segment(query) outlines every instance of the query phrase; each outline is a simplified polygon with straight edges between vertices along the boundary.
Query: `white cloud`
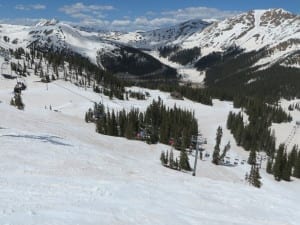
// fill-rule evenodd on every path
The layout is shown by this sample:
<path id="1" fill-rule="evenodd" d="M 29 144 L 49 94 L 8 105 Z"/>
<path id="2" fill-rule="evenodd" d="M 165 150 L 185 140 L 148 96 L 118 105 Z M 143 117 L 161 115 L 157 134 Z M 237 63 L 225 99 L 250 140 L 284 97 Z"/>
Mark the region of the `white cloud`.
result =
<path id="1" fill-rule="evenodd" d="M 133 22 L 135 25 L 142 26 L 146 26 L 150 23 L 148 19 L 144 17 L 138 17 L 140 18 L 136 18 Z"/>
<path id="2" fill-rule="evenodd" d="M 233 16 L 241 12 L 239 11 L 231 11 L 225 10 L 225 11 L 214 8 L 202 7 L 187 7 L 189 8 L 180 9 L 172 11 L 165 11 L 160 14 L 163 15 L 161 16 L 174 18 L 180 21 L 184 21 L 192 19 L 221 19 Z"/>
<path id="3" fill-rule="evenodd" d="M 86 19 L 90 18 L 90 16 L 86 14 L 80 13 L 75 13 L 71 15 L 73 16 L 71 17 L 78 19 Z"/>
<path id="4" fill-rule="evenodd" d="M 92 27 L 98 27 L 105 28 L 109 26 L 110 24 L 110 22 L 105 20 L 93 19 L 89 19 L 87 20 L 83 20 L 81 24 L 80 25 Z"/>
<path id="5" fill-rule="evenodd" d="M 15 6 L 15 9 L 20 10 L 42 10 L 46 9 L 46 5 L 40 4 L 35 4 L 27 5 L 19 4 Z"/>
<path id="6" fill-rule="evenodd" d="M 146 13 L 146 15 L 141 17 L 137 17 L 133 19 L 125 18 L 122 20 L 112 21 L 109 26 L 110 29 L 115 30 L 150 30 L 170 26 L 175 25 L 179 23 L 194 19 L 201 19 L 209 21 L 214 21 L 218 19 L 222 19 L 230 17 L 242 13 L 239 11 L 224 11 L 217 9 L 213 8 L 201 7 L 190 7 L 188 8 L 180 9 L 171 11 L 155 12 L 150 12 Z"/>
<path id="7" fill-rule="evenodd" d="M 150 25 L 154 27 L 160 27 L 166 25 L 176 24 L 176 23 L 180 21 L 175 20 L 177 19 L 171 18 L 157 18 L 150 20 Z"/>
<path id="8" fill-rule="evenodd" d="M 79 2 L 72 5 L 66 5 L 60 8 L 59 10 L 72 17 L 77 14 L 81 13 L 82 14 L 88 14 L 86 15 L 102 13 L 104 11 L 110 11 L 115 9 L 113 6 L 109 5 L 86 5 L 83 3 Z"/>
<path id="9" fill-rule="evenodd" d="M 129 20 L 115 20 L 111 22 L 111 26 L 114 27 L 120 27 L 127 26 L 131 24 L 131 21 Z"/>
<path id="10" fill-rule="evenodd" d="M 111 5 L 100 5 L 98 4 L 90 5 L 80 2 L 74 4 L 62 6 L 59 10 L 60 11 L 72 18 L 70 24 L 81 26 L 88 26 L 100 29 L 121 30 L 125 31 L 140 30 L 150 30 L 170 26 L 193 19 L 201 19 L 210 20 L 221 19 L 233 16 L 241 12 L 238 11 L 225 11 L 214 8 L 202 7 L 190 7 L 176 10 L 156 12 L 150 11 L 143 16 L 133 18 L 126 15 L 120 18 L 108 19 L 106 13 L 107 13 L 117 9 Z M 44 9 L 47 7 L 38 3 L 34 5 L 17 5 L 15 9 L 23 10 Z M 33 20 L 29 19 L 26 20 L 22 19 L 16 19 L 13 21 L 17 21 L 21 24 L 28 24 L 36 22 L 36 19 Z"/>
<path id="11" fill-rule="evenodd" d="M 149 19 L 145 17 L 139 17 L 134 20 L 131 24 L 139 27 L 139 29 L 146 28 L 150 29 L 154 28 L 158 28 L 165 25 L 176 24 L 177 20 L 170 18 L 159 18 Z"/>
<path id="12" fill-rule="evenodd" d="M 77 3 L 70 5 L 66 5 L 60 8 L 59 10 L 72 18 L 77 20 L 79 20 L 71 23 L 73 24 L 83 26 L 91 26 L 99 28 L 105 28 L 114 22 L 105 20 L 105 17 L 104 12 L 109 11 L 115 10 L 114 6 L 108 5 L 87 5 L 81 2 L 77 2 Z"/>

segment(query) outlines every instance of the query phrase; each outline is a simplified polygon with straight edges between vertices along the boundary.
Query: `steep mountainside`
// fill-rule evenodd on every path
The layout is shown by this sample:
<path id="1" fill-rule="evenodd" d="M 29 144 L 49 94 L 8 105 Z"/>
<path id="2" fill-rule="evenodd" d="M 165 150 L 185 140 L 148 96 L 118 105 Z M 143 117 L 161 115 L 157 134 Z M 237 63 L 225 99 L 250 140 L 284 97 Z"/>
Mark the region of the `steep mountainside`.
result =
<path id="1" fill-rule="evenodd" d="M 24 26 L 7 25 L 3 24 L 0 28 L 0 47 L 7 50 L 10 49 L 16 49 L 20 47 L 25 48 L 35 47 L 41 50 L 76 53 L 88 58 L 92 62 L 98 65 L 100 69 L 107 70 L 116 73 L 128 74 L 130 77 L 143 79 L 143 77 L 150 77 L 154 79 L 164 77 L 164 79 L 172 79 L 176 80 L 176 70 L 162 64 L 161 62 L 137 49 L 129 48 L 121 44 L 100 38 L 96 33 L 82 31 L 67 24 L 53 20 L 49 21 L 43 21 L 32 27 Z M 110 63 L 106 62 L 109 57 Z M 161 73 L 167 71 L 166 75 Z M 127 67 L 129 62 L 130 69 Z"/>
<path id="2" fill-rule="evenodd" d="M 300 16 L 292 14 L 281 9 L 275 9 L 271 10 L 258 10 L 252 11 L 215 23 L 201 31 L 195 33 L 188 38 L 182 43 L 182 47 L 185 48 L 200 47 L 203 55 L 207 55 L 213 52 L 225 52 L 228 48 L 237 47 L 247 52 L 255 51 L 264 48 L 266 49 L 265 54 L 257 61 L 255 65 L 263 65 L 286 58 L 295 53 L 300 47 Z M 296 65 L 296 63 L 292 63 L 292 65 Z"/>
<path id="3" fill-rule="evenodd" d="M 197 53 L 198 59 L 214 52 L 225 52 L 229 49 L 236 48 L 242 49 L 245 53 L 258 50 L 265 48 L 266 52 L 253 64 L 261 66 L 266 66 L 271 63 L 279 62 L 283 65 L 296 66 L 300 63 L 296 53 L 300 46 L 300 16 L 293 14 L 282 9 L 270 9 L 268 10 L 254 10 L 220 21 L 209 23 L 199 20 L 188 21 L 172 27 L 145 32 L 132 32 L 128 33 L 112 32 L 99 35 L 108 40 L 112 40 L 132 46 L 137 48 L 154 50 L 168 46 L 170 52 L 164 57 L 172 56 L 172 54 L 180 52 L 184 50 L 190 51 L 195 48 L 202 49 Z M 194 56 L 189 62 L 194 64 Z"/>
<path id="4" fill-rule="evenodd" d="M 166 58 L 165 62 L 170 62 L 169 65 L 173 62 L 183 65 L 183 67 L 190 68 L 194 67 L 199 70 L 198 75 L 194 70 L 192 78 L 196 76 L 197 80 L 203 80 L 201 76 L 214 73 L 213 76 L 217 76 L 214 67 L 218 66 L 220 70 L 228 71 L 225 73 L 229 78 L 228 83 L 232 82 L 233 75 L 242 72 L 255 73 L 261 70 L 270 69 L 279 65 L 285 67 L 287 71 L 289 67 L 300 68 L 300 16 L 293 14 L 282 9 L 270 9 L 268 10 L 254 10 L 220 21 L 215 22 L 211 24 L 199 20 L 189 21 L 169 28 L 145 32 L 135 32 L 127 33 L 113 32 L 100 35 L 107 40 L 111 40 L 145 50 L 151 49 L 151 55 L 154 51 L 158 51 L 160 56 Z M 212 77 L 206 76 L 206 84 L 212 84 Z M 253 77 L 244 79 L 243 82 L 254 81 L 255 75 Z M 236 58 L 239 58 L 239 63 L 232 67 Z M 185 80 L 190 80 L 185 75 Z"/>
<path id="5" fill-rule="evenodd" d="M 110 71 L 118 75 L 136 80 L 145 79 L 152 79 L 157 80 L 166 79 L 177 80 L 177 73 L 181 73 L 179 69 L 175 70 L 170 67 L 175 62 L 184 66 L 181 70 L 191 69 L 192 74 L 181 74 L 187 81 L 189 76 L 196 80 L 203 80 L 203 73 L 207 75 L 206 84 L 215 83 L 211 75 L 216 65 L 221 70 L 227 71 L 225 76 L 232 78 L 241 71 L 254 73 L 274 67 L 279 66 L 300 68 L 300 16 L 292 14 L 282 9 L 270 9 L 268 10 L 254 10 L 220 21 L 210 23 L 199 20 L 188 21 L 172 27 L 143 32 L 97 32 L 90 30 L 84 31 L 64 23 L 60 23 L 54 20 L 48 21 L 43 21 L 35 26 L 30 27 L 7 25 L 0 25 L 0 45 L 5 49 L 11 48 L 26 47 L 33 45 L 54 50 L 69 50 L 88 58 L 102 69 Z M 229 69 L 237 57 L 239 64 Z M 158 60 L 164 57 L 168 60 Z M 192 68 L 198 68 L 198 72 Z M 218 76 L 217 80 L 223 79 Z M 249 82 L 249 79 L 242 82 Z M 160 57 L 156 57 L 158 52 Z M 165 65 L 167 61 L 169 66 Z"/>

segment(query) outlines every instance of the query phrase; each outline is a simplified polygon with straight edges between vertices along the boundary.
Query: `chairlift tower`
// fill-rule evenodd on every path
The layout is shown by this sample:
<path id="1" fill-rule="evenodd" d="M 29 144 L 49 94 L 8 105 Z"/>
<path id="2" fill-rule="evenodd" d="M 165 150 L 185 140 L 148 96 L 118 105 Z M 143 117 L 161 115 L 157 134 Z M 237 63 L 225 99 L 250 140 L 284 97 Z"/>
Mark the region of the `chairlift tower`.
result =
<path id="1" fill-rule="evenodd" d="M 195 176 L 196 175 L 196 171 L 198 156 L 200 149 L 203 150 L 204 150 L 203 145 L 206 144 L 207 144 L 207 142 L 205 138 L 204 139 L 201 133 L 196 136 L 193 135 L 192 138 L 192 143 L 196 145 L 196 151 L 194 165 L 193 174 L 191 175 Z"/>

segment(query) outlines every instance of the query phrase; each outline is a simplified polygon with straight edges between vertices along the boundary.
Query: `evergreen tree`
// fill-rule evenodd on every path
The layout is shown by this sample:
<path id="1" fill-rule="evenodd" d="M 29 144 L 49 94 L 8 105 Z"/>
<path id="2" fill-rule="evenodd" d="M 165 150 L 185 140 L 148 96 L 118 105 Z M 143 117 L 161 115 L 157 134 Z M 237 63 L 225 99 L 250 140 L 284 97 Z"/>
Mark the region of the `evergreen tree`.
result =
<path id="1" fill-rule="evenodd" d="M 168 165 L 169 163 L 169 154 L 167 149 L 167 152 L 165 156 L 165 164 Z"/>
<path id="2" fill-rule="evenodd" d="M 179 168 L 179 163 L 177 157 L 176 158 L 174 165 L 175 169 L 178 170 Z"/>
<path id="3" fill-rule="evenodd" d="M 247 160 L 248 164 L 252 165 L 256 165 L 256 151 L 253 149 L 252 149 L 249 154 L 248 161 Z"/>
<path id="4" fill-rule="evenodd" d="M 216 143 L 214 149 L 212 163 L 217 164 L 215 165 L 219 165 L 220 153 L 220 146 L 222 135 L 223 135 L 222 128 L 219 126 L 217 130 L 216 139 Z"/>
<path id="5" fill-rule="evenodd" d="M 173 149 L 171 149 L 169 157 L 169 167 L 171 168 L 175 168 L 174 163 L 175 163 L 174 160 Z"/>
<path id="6" fill-rule="evenodd" d="M 288 159 L 287 154 L 288 153 L 284 152 L 283 159 L 282 177 L 282 179 L 286 181 L 290 181 L 292 179 L 290 179 L 292 172 L 292 162 Z"/>
<path id="7" fill-rule="evenodd" d="M 116 118 L 114 111 L 112 111 L 111 122 L 112 130 L 112 134 L 110 135 L 114 136 L 118 136 L 118 126 Z"/>
<path id="8" fill-rule="evenodd" d="M 260 188 L 262 184 L 260 180 L 261 178 L 259 173 L 259 169 L 256 165 L 252 165 L 251 168 L 249 176 L 247 176 L 249 174 L 246 174 L 246 181 L 248 181 L 249 184 L 255 187 Z"/>
<path id="9" fill-rule="evenodd" d="M 277 152 L 273 168 L 273 173 L 275 180 L 280 181 L 282 178 L 283 163 L 284 149 L 285 148 L 284 144 L 281 144 L 278 149 Z"/>
<path id="10" fill-rule="evenodd" d="M 133 124 L 128 121 L 127 122 L 125 126 L 126 127 L 125 130 L 125 137 L 129 139 L 132 139 L 134 135 Z"/>
<path id="11" fill-rule="evenodd" d="M 290 161 L 291 167 L 292 168 L 294 168 L 296 165 L 297 156 L 298 146 L 296 145 L 294 145 L 291 152 L 289 153 L 288 158 L 289 163 Z"/>
<path id="12" fill-rule="evenodd" d="M 259 188 L 260 188 L 262 184 L 261 183 L 260 178 L 261 180 L 261 177 L 259 173 L 259 168 L 255 166 L 251 166 L 254 167 L 254 175 L 253 175 L 254 177 L 253 182 L 253 186 Z"/>
<path id="13" fill-rule="evenodd" d="M 162 151 L 160 156 L 160 160 L 162 165 L 165 165 L 165 153 L 166 152 Z"/>
<path id="14" fill-rule="evenodd" d="M 294 169 L 293 176 L 297 178 L 300 178 L 300 151 L 298 151 L 298 155 L 295 163 L 295 168 Z"/>
<path id="15" fill-rule="evenodd" d="M 185 150 L 183 150 L 180 152 L 179 167 L 179 168 L 187 171 L 191 171 L 191 167 L 190 166 L 188 157 Z"/>
<path id="16" fill-rule="evenodd" d="M 268 159 L 267 163 L 266 172 L 270 174 L 274 173 L 273 172 L 272 168 L 273 162 L 273 160 L 272 159 Z"/>
<path id="17" fill-rule="evenodd" d="M 88 113 L 86 111 L 85 116 L 85 122 L 89 123 L 87 122 L 89 122 Z"/>

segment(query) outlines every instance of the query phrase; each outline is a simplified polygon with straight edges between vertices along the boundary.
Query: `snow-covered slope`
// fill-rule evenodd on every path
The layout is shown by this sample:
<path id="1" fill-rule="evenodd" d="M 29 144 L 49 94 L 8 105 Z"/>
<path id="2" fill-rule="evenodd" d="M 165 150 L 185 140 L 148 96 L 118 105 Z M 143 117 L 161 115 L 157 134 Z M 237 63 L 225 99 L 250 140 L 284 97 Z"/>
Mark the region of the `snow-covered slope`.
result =
<path id="1" fill-rule="evenodd" d="M 215 52 L 226 52 L 235 49 L 239 49 L 237 55 L 260 50 L 259 54 L 254 57 L 258 58 L 250 65 L 248 65 L 248 69 L 252 67 L 260 67 L 260 69 L 265 69 L 274 65 L 279 64 L 285 66 L 300 67 L 300 16 L 293 14 L 282 9 L 270 9 L 268 10 L 253 10 L 221 21 L 217 21 L 209 24 L 200 20 L 189 21 L 169 28 L 145 32 L 133 32 L 127 33 L 113 32 L 99 35 L 108 40 L 112 40 L 138 48 L 156 50 L 161 47 L 170 46 L 176 46 L 172 52 L 165 57 L 170 59 L 170 55 L 175 54 L 183 50 L 189 50 L 196 47 L 202 50 L 198 56 L 198 60 Z M 185 69 L 188 69 L 195 64 L 194 58 L 190 63 Z M 193 73 L 189 73 L 190 80 L 193 80 Z"/>
<path id="2" fill-rule="evenodd" d="M 293 14 L 282 9 L 270 9 L 268 10 L 253 10 L 221 21 L 217 21 L 211 24 L 198 20 L 190 21 L 168 28 L 145 32 L 132 32 L 128 33 L 114 32 L 99 35 L 106 39 L 113 40 L 139 48 L 150 49 L 156 49 L 167 45 L 172 46 L 178 46 L 184 49 L 191 49 L 195 47 L 201 47 L 201 52 L 200 58 L 213 52 L 223 52 L 230 48 L 235 47 L 242 49 L 246 52 L 254 51 L 265 48 L 266 52 L 258 62 L 254 66 L 260 66 L 279 61 L 282 65 L 289 66 L 300 66 L 299 55 L 293 54 L 300 49 L 300 16 Z"/>
<path id="3" fill-rule="evenodd" d="M 181 45 L 185 48 L 200 47 L 202 51 L 202 55 L 206 55 L 218 51 L 225 51 L 230 47 L 234 46 L 243 49 L 247 52 L 254 51 L 264 48 L 266 48 L 267 54 L 255 65 L 262 65 L 268 63 L 273 62 L 289 55 L 300 49 L 300 16 L 292 14 L 281 9 L 271 9 L 269 10 L 256 10 L 241 14 L 223 21 L 216 22 L 203 30 L 196 32 L 185 40 Z"/>
<path id="4" fill-rule="evenodd" d="M 171 149 L 164 145 L 148 145 L 142 142 L 100 135 L 96 133 L 94 125 L 84 123 L 84 112 L 93 105 L 93 101 L 101 101 L 107 106 L 116 110 L 134 107 L 144 110 L 151 101 L 159 96 L 170 107 L 176 106 L 194 110 L 201 131 L 208 140 L 207 151 L 211 153 L 214 145 L 216 128 L 221 125 L 225 128 L 227 113 L 233 109 L 230 102 L 214 101 L 214 106 L 207 106 L 184 99 L 184 101 L 171 99 L 168 93 L 134 87 L 129 88 L 138 91 L 148 91 L 151 97 L 145 101 L 131 99 L 127 101 L 111 100 L 107 97 L 79 87 L 61 80 L 46 85 L 39 82 L 40 78 L 33 75 L 26 78 L 28 89 L 23 92 L 23 99 L 26 106 L 24 111 L 20 111 L 9 105 L 15 81 L 0 79 L 0 86 L 0 159 L 0 224 L 16 224 L 20 225 L 51 224 L 61 225 L 76 224 L 113 224 L 117 225 L 132 224 L 173 224 L 177 225 L 188 224 L 221 225 L 225 224 L 270 225 L 298 225 L 300 221 L 299 209 L 299 179 L 291 183 L 273 181 L 273 177 L 262 172 L 263 186 L 260 190 L 249 186 L 243 182 L 245 173 L 249 171 L 248 165 L 239 165 L 235 167 L 224 167 L 212 165 L 210 158 L 198 162 L 197 177 L 162 167 L 159 160 L 160 151 Z M 232 144 L 230 158 L 247 159 L 248 153 L 237 147 L 229 131 L 224 129 L 223 146 L 229 139 Z M 189 156 L 192 163 L 195 157 Z M 53 110 L 48 110 L 51 104 Z"/>
<path id="5" fill-rule="evenodd" d="M 32 46 L 44 50 L 63 51 L 67 53 L 76 53 L 88 58 L 93 63 L 97 65 L 104 70 L 109 70 L 116 73 L 128 74 L 134 76 L 141 75 L 145 76 L 149 74 L 154 78 L 158 74 L 170 69 L 159 61 L 137 49 L 130 48 L 119 43 L 109 40 L 105 40 L 96 33 L 83 31 L 64 23 L 59 22 L 55 20 L 43 20 L 35 26 L 29 27 L 30 26 L 0 25 L 0 47 L 1 47 L 7 50 L 10 48 L 15 49 L 21 47 L 25 49 Z M 136 66 L 140 66 L 140 68 L 147 67 L 148 71 L 140 71 L 143 69 L 140 69 L 138 75 L 131 71 L 138 70 Z M 131 66 L 130 70 L 126 70 L 127 65 L 129 60 L 135 61 Z M 172 73 L 171 79 L 176 79 L 176 72 L 175 69 Z"/>
<path id="6" fill-rule="evenodd" d="M 111 43 L 101 41 L 99 37 L 93 33 L 90 33 L 78 30 L 65 23 L 60 23 L 54 20 L 49 21 L 42 21 L 35 26 L 30 27 L 28 26 L 22 26 L 2 24 L 0 27 L 0 45 L 4 48 L 10 48 L 15 49 L 21 47 L 26 48 L 33 44 L 40 47 L 47 47 L 60 50 L 68 49 L 87 57 L 93 62 L 96 63 L 97 51 L 108 51 L 110 52 L 117 47 Z"/>

